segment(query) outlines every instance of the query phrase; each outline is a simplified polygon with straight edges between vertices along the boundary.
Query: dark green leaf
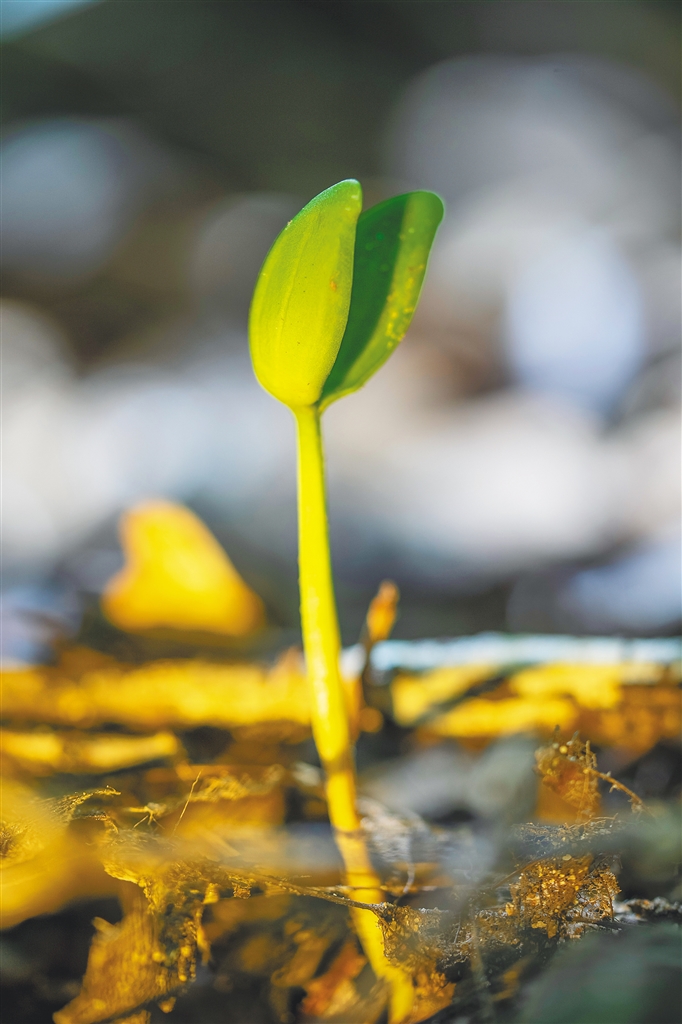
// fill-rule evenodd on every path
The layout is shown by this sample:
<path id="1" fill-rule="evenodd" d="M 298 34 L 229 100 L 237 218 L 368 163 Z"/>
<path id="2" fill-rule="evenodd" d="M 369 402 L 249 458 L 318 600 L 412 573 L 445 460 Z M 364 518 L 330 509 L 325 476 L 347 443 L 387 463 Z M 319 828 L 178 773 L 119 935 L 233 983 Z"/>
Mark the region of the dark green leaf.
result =
<path id="1" fill-rule="evenodd" d="M 360 216 L 357 226 L 351 299 L 347 325 L 336 359 L 324 386 L 320 406 L 324 408 L 339 398 L 360 388 L 388 358 L 405 334 L 417 304 L 434 235 L 443 215 L 443 203 L 436 194 L 425 191 L 416 191 L 390 199 L 369 209 Z"/>

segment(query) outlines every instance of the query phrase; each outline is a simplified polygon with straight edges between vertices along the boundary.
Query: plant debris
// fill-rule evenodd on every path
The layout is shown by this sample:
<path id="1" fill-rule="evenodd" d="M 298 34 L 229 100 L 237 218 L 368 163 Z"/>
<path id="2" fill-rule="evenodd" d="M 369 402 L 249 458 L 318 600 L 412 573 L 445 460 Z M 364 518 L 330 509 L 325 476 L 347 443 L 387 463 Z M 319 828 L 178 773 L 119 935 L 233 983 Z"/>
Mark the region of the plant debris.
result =
<path id="1" fill-rule="evenodd" d="M 166 764 L 117 775 L 118 785 L 41 800 L 17 781 L 7 781 L 3 812 L 3 903 L 10 892 L 11 923 L 56 908 L 69 897 L 116 892 L 125 912 L 118 925 L 98 918 L 81 992 L 54 1016 L 56 1024 L 145 1021 L 154 1003 L 172 1015 L 173 1000 L 189 991 L 202 961 L 212 969 L 217 994 L 256 976 L 263 980 L 273 1021 L 293 1011 L 299 1021 L 378 1021 L 386 1005 L 387 987 L 373 973 L 355 938 L 350 909 L 357 904 L 331 848 L 315 863 L 291 864 L 281 846 L 294 793 L 299 811 L 312 799 L 324 807 L 316 770 L 303 766 L 190 763 L 179 745 L 155 760 Z M 542 786 L 550 787 L 574 811 L 574 824 L 519 826 L 481 877 L 448 873 L 448 850 L 463 840 L 460 831 L 432 827 L 416 816 L 395 816 L 374 801 L 362 803 L 364 831 L 382 874 L 383 899 L 368 907 L 381 924 L 388 961 L 410 972 L 416 995 L 414 1021 L 423 1020 L 450 1004 L 513 999 L 524 976 L 558 945 L 602 928 L 614 929 L 657 919 L 680 921 L 680 905 L 665 900 L 620 902 L 612 847 L 625 819 L 600 818 L 600 788 L 615 781 L 600 770 L 590 745 L 576 736 L 538 748 L 536 759 Z M 15 758 L 11 770 L 35 776 L 35 765 Z M 642 802 L 626 787 L 620 787 L 637 810 Z M 86 734 L 94 745 L 110 735 Z M 506 874 L 499 874 L 505 858 L 513 862 Z M 439 893 L 438 907 L 427 905 Z"/>
<path id="2" fill-rule="evenodd" d="M 361 941 L 358 914 L 369 915 L 382 941 L 386 967 L 409 981 L 411 996 L 399 1024 L 436 1020 L 490 1021 L 503 1009 L 533 1021 L 533 1007 L 552 1003 L 543 979 L 567 960 L 563 949 L 640 929 L 679 928 L 682 915 L 675 863 L 679 861 L 671 810 L 641 798 L 634 780 L 621 781 L 616 765 L 630 765 L 660 742 L 675 743 L 680 699 L 675 668 L 663 665 L 547 665 L 530 668 L 472 665 L 417 674 L 397 673 L 387 688 L 377 685 L 368 666 L 343 682 L 352 728 L 376 738 L 394 730 L 407 750 L 426 750 L 458 737 L 472 757 L 497 735 L 522 730 L 536 735 L 537 807 L 533 821 L 429 822 L 413 812 L 398 813 L 374 799 L 360 798 L 361 831 L 339 841 L 361 842 L 371 858 L 373 886 L 347 877 L 330 826 L 322 773 L 309 759 L 310 711 L 300 652 L 288 651 L 272 666 L 225 658 L 179 658 L 127 664 L 83 644 L 63 646 L 54 665 L 17 668 L 3 674 L 1 886 L 4 928 L 24 927 L 73 901 L 116 896 L 124 916 L 118 921 L 97 916 L 84 975 L 77 990 L 62 988 L 54 1024 L 150 1024 L 162 1012 L 172 1019 L 241 1023 L 256 1005 L 263 1021 L 377 1024 L 386 1019 L 391 997 L 390 975 L 379 972 Z M 362 641 L 366 654 L 389 633 L 396 614 L 397 587 L 385 583 L 371 607 Z M 659 948 L 654 941 L 645 952 L 653 964 Z M 636 888 L 648 871 L 653 887 Z M 618 874 L 623 860 L 626 890 Z"/>

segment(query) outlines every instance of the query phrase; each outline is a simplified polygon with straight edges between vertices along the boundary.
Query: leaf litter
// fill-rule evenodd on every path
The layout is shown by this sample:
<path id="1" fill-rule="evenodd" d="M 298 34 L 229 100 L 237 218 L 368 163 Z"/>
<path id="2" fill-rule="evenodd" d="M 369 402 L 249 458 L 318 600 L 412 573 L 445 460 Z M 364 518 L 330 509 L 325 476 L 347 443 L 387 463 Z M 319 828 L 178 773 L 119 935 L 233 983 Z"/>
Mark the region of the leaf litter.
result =
<path id="1" fill-rule="evenodd" d="M 443 723 L 458 708 L 470 715 L 458 738 L 479 750 L 495 737 L 507 701 L 526 702 L 525 719 L 544 740 L 536 751 L 539 817 L 524 825 L 430 824 L 414 812 L 393 812 L 376 800 L 360 800 L 363 835 L 381 880 L 381 901 L 367 905 L 348 886 L 329 830 L 320 770 L 300 760 L 301 742 L 309 733 L 310 721 L 300 655 L 289 652 L 270 669 L 246 662 L 183 659 L 127 665 L 96 651 L 65 649 L 56 665 L 6 673 L 5 728 L 0 735 L 4 782 L 0 860 L 5 926 L 56 911 L 68 901 L 115 893 L 124 913 L 118 924 L 97 917 L 81 991 L 54 1015 L 55 1024 L 146 1024 L 181 1007 L 208 983 L 226 1022 L 239 992 L 258 992 L 263 1020 L 371 1024 L 386 1019 L 387 983 L 375 975 L 357 939 L 350 910 L 359 905 L 377 916 L 388 961 L 410 974 L 415 996 L 407 1023 L 435 1019 L 493 1020 L 550 963 L 556 951 L 590 934 L 619 932 L 655 921 L 680 922 L 680 904 L 663 897 L 621 899 L 617 858 L 640 833 L 644 821 L 655 829 L 663 811 L 647 808 L 634 790 L 600 769 L 593 743 L 641 754 L 643 744 L 670 740 L 680 704 L 672 668 L 647 668 L 633 684 L 623 666 L 582 678 L 580 666 L 550 666 L 502 674 L 495 665 L 397 676 L 381 696 L 368 673 L 345 684 L 355 730 L 375 734 L 393 717 L 414 749 L 443 742 Z M 366 651 L 391 631 L 398 591 L 385 586 L 372 604 L 363 640 Z M 189 756 L 188 729 L 207 726 L 223 730 L 219 752 L 200 761 Z M 556 701 L 572 704 L 568 724 L 586 724 L 586 735 L 553 729 Z M 603 810 L 609 789 L 620 802 L 616 814 Z M 96 777 L 99 784 L 74 789 L 74 781 Z M 632 707 L 645 709 L 633 728 Z"/>

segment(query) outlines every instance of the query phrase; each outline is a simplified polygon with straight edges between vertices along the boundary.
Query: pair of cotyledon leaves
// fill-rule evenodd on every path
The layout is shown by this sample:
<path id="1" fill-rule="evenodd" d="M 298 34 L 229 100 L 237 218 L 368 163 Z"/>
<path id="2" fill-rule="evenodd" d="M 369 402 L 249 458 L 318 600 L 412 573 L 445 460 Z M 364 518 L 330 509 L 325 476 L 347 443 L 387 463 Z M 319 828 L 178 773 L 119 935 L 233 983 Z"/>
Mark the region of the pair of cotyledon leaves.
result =
<path id="1" fill-rule="evenodd" d="M 433 238 L 443 215 L 443 202 L 433 192 L 417 191 L 394 197 L 361 213 L 362 193 L 359 183 L 352 179 L 336 184 L 314 198 L 279 234 L 263 265 L 253 297 L 249 327 L 251 353 L 255 373 L 262 387 L 290 408 L 317 406 L 322 410 L 337 399 L 360 388 L 388 358 L 406 332 L 417 303 Z"/>

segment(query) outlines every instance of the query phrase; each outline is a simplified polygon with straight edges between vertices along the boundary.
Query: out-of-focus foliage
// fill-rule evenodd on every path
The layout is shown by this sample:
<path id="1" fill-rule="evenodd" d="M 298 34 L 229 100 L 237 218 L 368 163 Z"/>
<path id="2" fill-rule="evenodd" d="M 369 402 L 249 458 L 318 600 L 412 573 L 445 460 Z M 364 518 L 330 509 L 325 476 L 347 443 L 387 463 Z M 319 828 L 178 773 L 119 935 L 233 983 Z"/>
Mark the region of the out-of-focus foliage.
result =
<path id="1" fill-rule="evenodd" d="M 0 904 L 3 929 L 30 917 L 53 912 L 70 900 L 98 894 L 110 894 L 114 888 L 104 872 L 95 850 L 77 837 L 68 824 L 81 806 L 89 800 L 91 793 L 75 793 L 61 800 L 41 800 L 30 790 L 15 782 L 3 779 L 1 796 L 2 818 L 0 829 Z"/>
<path id="2" fill-rule="evenodd" d="M 181 752 L 181 743 L 172 732 L 166 731 L 147 736 L 131 736 L 114 733 L 83 733 L 76 731 L 65 731 L 0 729 L 0 760 L 3 774 L 10 775 L 24 772 L 37 775 L 47 775 L 57 772 L 66 772 L 74 774 L 101 773 L 115 771 L 149 761 L 174 757 Z"/>
<path id="3" fill-rule="evenodd" d="M 270 670 L 259 664 L 209 662 L 203 659 L 161 660 L 141 665 L 119 664 L 112 659 L 87 650 L 78 658 L 80 665 L 69 664 L 68 655 L 64 666 L 19 668 L 3 672 L 3 700 L 6 715 L 12 718 L 83 727 L 114 722 L 138 731 L 163 727 L 188 728 L 204 725 L 231 728 L 267 722 L 280 722 L 303 726 L 309 725 L 309 711 L 304 677 L 299 656 L 286 656 Z"/>
<path id="4" fill-rule="evenodd" d="M 390 688 L 394 720 L 403 727 L 420 727 L 425 734 L 485 741 L 497 736 L 527 731 L 549 736 L 558 725 L 564 733 L 577 729 L 592 741 L 643 753 L 660 739 L 674 740 L 679 736 L 681 707 L 676 668 L 663 665 L 623 665 L 593 666 L 557 664 L 513 672 L 501 679 L 493 667 L 476 665 L 435 670 L 424 675 L 398 674 Z M 114 722 L 135 730 L 185 728 L 208 724 L 231 729 L 263 723 L 276 723 L 295 736 L 311 722 L 303 665 L 297 652 L 286 653 L 271 669 L 257 663 L 208 661 L 204 659 L 159 660 L 139 665 L 120 663 L 95 651 L 83 650 L 68 651 L 55 667 L 18 667 L 2 672 L 4 714 L 15 719 L 82 727 Z M 56 740 L 36 735 L 31 749 L 27 737 L 24 755 L 28 760 L 57 757 Z M 371 728 L 375 723 L 374 708 L 359 708 L 357 679 L 346 678 L 347 699 L 354 718 L 359 714 Z M 19 740 L 7 740 L 18 757 Z"/>
<path id="5" fill-rule="evenodd" d="M 555 664 L 501 672 L 493 666 L 467 666 L 439 669 L 419 675 L 399 673 L 391 687 L 393 714 L 402 726 L 420 726 L 431 734 L 469 739 L 487 738 L 527 731 L 549 735 L 558 725 L 564 733 L 576 730 L 594 742 L 625 747 L 641 754 L 660 739 L 676 740 L 680 733 L 681 711 L 679 688 L 679 667 L 659 664 L 634 663 L 591 665 Z"/>
<path id="6" fill-rule="evenodd" d="M 164 501 L 153 501 L 138 506 L 123 514 L 120 524 L 121 541 L 127 564 L 108 584 L 102 596 L 102 606 L 106 616 L 114 625 L 126 630 L 147 630 L 157 628 L 170 628 L 191 631 L 205 631 L 232 636 L 243 636 L 260 627 L 265 620 L 262 601 L 242 580 L 223 549 L 200 520 L 187 508 Z"/>

